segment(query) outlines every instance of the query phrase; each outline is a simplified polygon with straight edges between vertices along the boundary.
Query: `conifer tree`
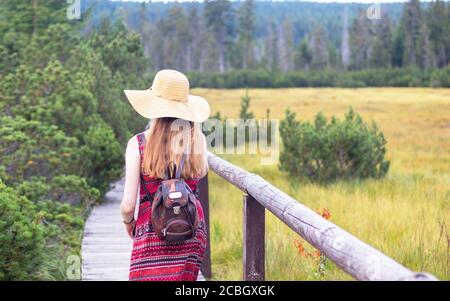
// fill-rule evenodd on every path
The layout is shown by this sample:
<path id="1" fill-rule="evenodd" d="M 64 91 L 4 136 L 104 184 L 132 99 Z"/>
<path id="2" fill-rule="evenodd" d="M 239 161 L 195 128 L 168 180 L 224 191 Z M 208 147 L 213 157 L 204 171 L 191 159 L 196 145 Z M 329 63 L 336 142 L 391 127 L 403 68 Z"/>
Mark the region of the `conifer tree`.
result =
<path id="1" fill-rule="evenodd" d="M 253 37 L 255 29 L 254 4 L 254 0 L 245 0 L 241 5 L 238 11 L 239 32 L 238 41 L 240 56 L 242 60 L 240 67 L 245 69 L 251 67 L 255 65 L 254 61 L 253 50 Z"/>

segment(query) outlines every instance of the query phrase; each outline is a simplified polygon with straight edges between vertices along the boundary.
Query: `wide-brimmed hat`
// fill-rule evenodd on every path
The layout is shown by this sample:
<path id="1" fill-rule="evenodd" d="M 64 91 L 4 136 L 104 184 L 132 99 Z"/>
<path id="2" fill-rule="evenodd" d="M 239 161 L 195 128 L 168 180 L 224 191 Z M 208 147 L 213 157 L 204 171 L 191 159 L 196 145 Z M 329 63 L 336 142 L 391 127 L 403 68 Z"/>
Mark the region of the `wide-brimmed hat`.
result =
<path id="1" fill-rule="evenodd" d="M 210 112 L 209 104 L 205 99 L 199 96 L 190 95 L 189 91 L 190 87 L 187 77 L 182 73 L 175 70 L 161 70 L 156 74 L 150 89 L 144 90 L 124 90 L 125 93 L 132 107 L 142 116 L 150 119 L 154 118 L 169 117 L 179 118 L 195 122 L 203 122 L 208 119 Z"/>

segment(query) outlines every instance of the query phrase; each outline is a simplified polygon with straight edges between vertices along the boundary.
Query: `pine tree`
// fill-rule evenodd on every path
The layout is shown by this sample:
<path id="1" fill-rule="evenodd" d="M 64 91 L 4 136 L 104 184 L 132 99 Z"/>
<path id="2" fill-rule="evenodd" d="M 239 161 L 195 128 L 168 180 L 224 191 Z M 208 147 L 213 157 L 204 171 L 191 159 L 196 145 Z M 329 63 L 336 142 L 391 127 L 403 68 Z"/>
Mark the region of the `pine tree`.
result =
<path id="1" fill-rule="evenodd" d="M 246 95 L 243 97 L 242 98 L 240 111 L 239 118 L 243 120 L 244 121 L 246 121 L 254 118 L 254 114 L 253 113 L 249 111 L 250 104 L 250 100 L 251 100 L 248 94 L 248 90 L 246 90 Z"/>
<path id="2" fill-rule="evenodd" d="M 163 68 L 177 69 L 182 71 L 186 68 L 185 64 L 186 60 L 184 58 L 186 52 L 184 48 L 187 44 L 189 40 L 188 30 L 187 26 L 188 22 L 183 9 L 179 4 L 170 7 L 167 17 L 162 20 L 162 24 L 161 31 L 163 39 L 164 64 Z"/>
<path id="3" fill-rule="evenodd" d="M 403 31 L 399 28 L 397 28 L 395 33 L 394 36 L 393 40 L 391 54 L 392 52 L 392 60 L 391 62 L 392 66 L 397 67 L 402 67 L 403 65 L 404 41 L 403 43 Z"/>
<path id="4" fill-rule="evenodd" d="M 211 30 L 205 33 L 205 38 L 203 54 L 201 61 L 201 64 L 199 70 L 206 72 L 214 72 L 220 69 L 219 64 L 219 48 L 217 45 L 216 38 Z"/>
<path id="5" fill-rule="evenodd" d="M 422 22 L 420 26 L 420 35 L 419 39 L 418 44 L 419 49 L 418 50 L 419 66 L 424 69 L 428 69 L 434 67 L 435 67 L 435 63 L 436 61 L 435 59 L 431 41 L 430 40 L 430 32 L 428 28 L 428 26 L 426 22 Z"/>
<path id="6" fill-rule="evenodd" d="M 278 46 L 279 44 L 278 40 L 279 40 L 278 36 L 276 33 L 276 26 L 272 21 L 267 27 L 268 34 L 265 43 L 265 56 L 267 59 L 267 63 L 266 68 L 272 71 L 280 70 L 279 69 L 279 50 Z"/>
<path id="7" fill-rule="evenodd" d="M 253 67 L 255 65 L 253 53 L 253 37 L 255 29 L 254 2 L 254 0 L 245 0 L 241 5 L 238 11 L 239 30 L 238 43 L 240 51 L 240 56 L 242 60 L 240 67 L 245 69 Z"/>
<path id="8" fill-rule="evenodd" d="M 226 59 L 226 49 L 229 48 L 234 32 L 232 9 L 231 4 L 229 0 L 205 0 L 204 5 L 204 12 L 205 24 L 215 38 L 216 46 L 217 44 L 218 65 L 218 69 L 220 72 L 224 72 L 227 64 Z"/>
<path id="9" fill-rule="evenodd" d="M 203 47 L 199 47 L 198 45 L 203 45 L 205 36 L 201 22 L 198 10 L 195 5 L 188 11 L 188 27 L 190 32 L 189 37 L 190 41 L 188 41 L 187 45 L 186 54 L 187 58 L 186 67 L 187 70 L 200 70 L 200 68 L 203 52 Z"/>
<path id="10" fill-rule="evenodd" d="M 313 56 L 313 54 L 310 48 L 307 38 L 304 38 L 299 45 L 297 49 L 295 59 L 295 63 L 296 69 L 302 69 L 306 71 L 308 71 L 312 62 Z"/>
<path id="11" fill-rule="evenodd" d="M 346 6 L 344 12 L 342 28 L 341 47 L 341 58 L 344 69 L 347 69 L 350 64 L 350 44 L 349 35 L 348 14 L 348 6 Z"/>
<path id="12" fill-rule="evenodd" d="M 406 66 L 419 66 L 422 59 L 420 56 L 420 41 L 421 31 L 422 13 L 419 0 L 410 0 L 409 2 L 405 3 L 402 16 L 401 23 L 401 28 L 403 32 L 404 40 L 404 45 L 403 64 Z"/>
<path id="13" fill-rule="evenodd" d="M 375 28 L 375 33 L 373 41 L 373 46 L 370 59 L 370 66 L 374 68 L 383 68 L 390 67 L 392 59 L 392 46 L 391 48 L 392 41 L 391 26 L 389 17 L 385 14 L 381 19 L 376 21 Z"/>
<path id="14" fill-rule="evenodd" d="M 293 40 L 293 26 L 292 22 L 287 18 L 283 23 L 278 25 L 277 29 L 279 37 L 278 42 L 279 55 L 280 69 L 284 71 L 290 71 L 293 67 L 294 56 L 292 51 L 294 47 Z"/>
<path id="15" fill-rule="evenodd" d="M 446 5 L 445 1 L 437 0 L 430 3 L 429 9 L 426 15 L 426 19 L 429 32 L 429 38 L 434 56 L 435 61 L 433 65 L 441 68 L 446 66 L 449 61 L 450 51 L 449 45 L 450 39 L 450 17 L 448 9 L 449 4 Z"/>
<path id="16" fill-rule="evenodd" d="M 351 50 L 351 54 L 352 68 L 357 69 L 362 69 L 368 67 L 369 54 L 371 47 L 371 34 L 369 21 L 366 16 L 366 12 L 361 10 L 360 9 L 358 16 L 353 22 L 350 32 Z"/>
<path id="17" fill-rule="evenodd" d="M 148 8 L 145 1 L 141 5 L 139 12 L 139 31 L 141 38 L 141 42 L 143 45 L 144 49 L 144 53 L 148 56 L 150 56 L 150 52 L 151 48 L 150 45 L 151 41 L 150 37 L 152 36 L 151 33 L 151 25 L 148 19 Z"/>
<path id="18" fill-rule="evenodd" d="M 341 58 L 338 54 L 338 51 L 334 45 L 330 43 L 328 46 L 329 68 L 330 67 L 334 69 L 341 65 Z"/>
<path id="19" fill-rule="evenodd" d="M 319 70 L 323 69 L 327 67 L 329 63 L 329 51 L 327 42 L 328 40 L 326 36 L 326 32 L 322 26 L 317 26 L 313 32 L 311 44 L 313 56 L 312 63 L 312 68 Z"/>
<path id="20" fill-rule="evenodd" d="M 7 22 L 4 24 L 7 28 L 0 28 L 0 38 L 2 32 L 10 31 L 24 33 L 28 35 L 37 34 L 41 33 L 51 24 L 67 22 L 66 15 L 66 1 L 52 0 L 41 1 L 35 0 L 23 0 L 19 1 L 15 0 L 2 0 L 0 3 L 0 13 Z"/>

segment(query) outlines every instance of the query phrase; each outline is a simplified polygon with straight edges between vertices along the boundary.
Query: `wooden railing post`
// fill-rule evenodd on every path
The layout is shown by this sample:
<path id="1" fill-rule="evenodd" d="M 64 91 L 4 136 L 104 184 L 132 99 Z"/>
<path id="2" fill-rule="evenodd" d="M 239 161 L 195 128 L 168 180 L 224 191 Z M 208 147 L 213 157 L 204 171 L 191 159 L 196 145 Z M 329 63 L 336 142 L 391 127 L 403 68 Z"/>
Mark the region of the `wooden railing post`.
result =
<path id="1" fill-rule="evenodd" d="M 244 195 L 243 210 L 243 281 L 261 281 L 265 279 L 265 208 L 260 204 L 250 195 Z"/>
<path id="2" fill-rule="evenodd" d="M 208 181 L 208 177 L 207 175 L 201 179 L 200 178 L 199 185 L 199 198 L 201 202 L 203 209 L 205 217 L 205 221 L 207 230 L 207 244 L 201 268 L 202 273 L 204 277 L 210 279 L 212 275 L 211 269 L 211 265 L 210 232 L 209 227 L 210 223 L 209 222 L 210 218 L 209 211 L 209 200 Z"/>

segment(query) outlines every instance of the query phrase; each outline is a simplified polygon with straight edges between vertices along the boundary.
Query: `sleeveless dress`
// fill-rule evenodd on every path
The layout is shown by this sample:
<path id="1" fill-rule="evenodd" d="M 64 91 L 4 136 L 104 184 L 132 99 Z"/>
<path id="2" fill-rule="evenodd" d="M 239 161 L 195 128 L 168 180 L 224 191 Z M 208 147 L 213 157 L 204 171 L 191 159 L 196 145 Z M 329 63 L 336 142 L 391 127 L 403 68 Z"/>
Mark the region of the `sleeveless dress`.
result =
<path id="1" fill-rule="evenodd" d="M 133 232 L 133 247 L 131 257 L 129 280 L 136 281 L 196 281 L 203 257 L 207 242 L 206 229 L 203 210 L 199 200 L 196 204 L 199 216 L 199 226 L 195 233 L 194 237 L 183 242 L 168 242 L 160 239 L 152 228 L 151 221 L 151 206 L 153 195 L 158 189 L 161 180 L 150 177 L 141 173 L 139 200 L 139 211 L 135 228 Z M 143 158 L 145 143 L 145 134 L 140 132 L 137 136 L 141 161 L 143 163 Z M 198 195 L 198 179 L 187 179 L 186 182 L 194 192 Z M 147 192 L 150 193 L 150 198 L 145 198 L 146 194 L 143 184 L 147 188 Z"/>

